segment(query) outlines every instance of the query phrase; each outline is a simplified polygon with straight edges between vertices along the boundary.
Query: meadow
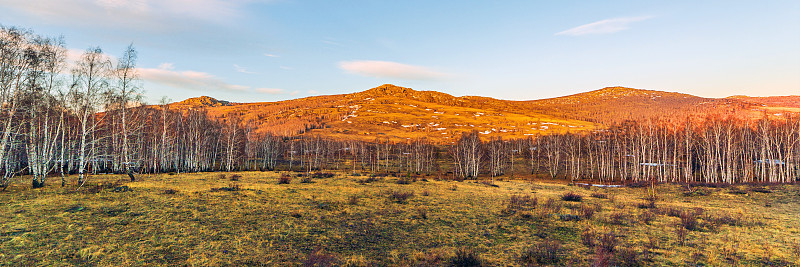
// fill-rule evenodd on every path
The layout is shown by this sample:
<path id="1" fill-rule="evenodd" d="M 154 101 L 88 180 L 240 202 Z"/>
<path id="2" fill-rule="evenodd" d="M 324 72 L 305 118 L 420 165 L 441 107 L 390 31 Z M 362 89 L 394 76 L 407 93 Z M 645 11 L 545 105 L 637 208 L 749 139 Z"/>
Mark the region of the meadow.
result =
<path id="1" fill-rule="evenodd" d="M 562 181 L 534 180 L 459 181 L 437 180 L 432 177 L 404 175 L 397 177 L 344 173 L 232 172 L 141 175 L 137 182 L 127 182 L 124 175 L 95 175 L 79 190 L 73 184 L 61 188 L 59 179 L 50 179 L 44 188 L 34 189 L 19 182 L 0 194 L 0 265 L 15 266 L 319 266 L 532 266 L 546 265 L 611 266 L 711 265 L 716 266 L 800 266 L 800 185 L 774 185 L 692 186 L 667 184 L 614 188 L 569 185 Z"/>

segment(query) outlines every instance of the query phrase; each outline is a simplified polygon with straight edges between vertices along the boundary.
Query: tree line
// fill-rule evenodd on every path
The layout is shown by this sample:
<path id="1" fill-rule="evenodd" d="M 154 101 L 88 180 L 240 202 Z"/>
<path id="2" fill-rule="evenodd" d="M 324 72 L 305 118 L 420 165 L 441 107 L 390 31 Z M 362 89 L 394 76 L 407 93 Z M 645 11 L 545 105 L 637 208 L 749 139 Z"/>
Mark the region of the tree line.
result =
<path id="1" fill-rule="evenodd" d="M 444 178 L 464 179 L 529 174 L 543 174 L 555 179 L 586 180 L 604 183 L 636 181 L 734 183 L 747 182 L 796 182 L 800 174 L 800 118 L 788 114 L 781 118 L 764 118 L 755 122 L 712 116 L 705 119 L 626 121 L 595 132 L 580 132 L 532 136 L 526 139 L 506 140 L 499 137 L 486 138 L 477 132 L 464 133 L 456 143 L 443 145 L 421 138 L 398 142 L 378 138 L 372 141 L 340 140 L 310 134 L 287 136 L 258 131 L 255 122 L 244 122 L 240 114 L 230 114 L 220 118 L 210 116 L 202 109 L 170 106 L 164 98 L 158 105 L 144 105 L 141 98 L 142 90 L 136 70 L 137 50 L 129 45 L 118 58 L 112 59 L 99 48 L 88 48 L 75 63 L 68 63 L 63 39 L 39 36 L 27 30 L 0 26 L 0 174 L 0 186 L 4 189 L 20 175 L 29 175 L 34 188 L 43 186 L 49 177 L 60 176 L 62 186 L 72 182 L 82 186 L 90 173 L 128 173 L 133 181 L 135 173 L 150 173 L 259 170 L 266 171 L 303 171 L 340 170 L 359 172 L 437 175 Z M 75 181 L 69 181 L 69 174 L 77 174 Z"/>

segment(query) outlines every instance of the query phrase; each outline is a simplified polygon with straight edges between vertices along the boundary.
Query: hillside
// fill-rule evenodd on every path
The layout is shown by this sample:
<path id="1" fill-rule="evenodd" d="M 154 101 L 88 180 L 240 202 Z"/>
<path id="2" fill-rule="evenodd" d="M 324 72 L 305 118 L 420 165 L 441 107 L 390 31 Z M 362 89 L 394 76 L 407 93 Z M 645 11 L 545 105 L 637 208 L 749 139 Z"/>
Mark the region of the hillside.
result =
<path id="1" fill-rule="evenodd" d="M 800 112 L 800 97 L 752 97 L 706 98 L 679 93 L 618 87 L 612 87 L 556 98 L 526 101 L 513 101 L 475 96 L 458 97 L 435 91 L 420 91 L 388 84 L 360 92 L 349 94 L 318 96 L 275 102 L 245 103 L 234 103 L 203 96 L 171 104 L 171 108 L 184 109 L 205 109 L 212 116 L 224 121 L 235 116 L 245 124 L 250 124 L 257 132 L 281 135 L 313 134 L 348 139 L 373 140 L 377 138 L 397 141 L 416 138 L 424 138 L 441 143 L 450 143 L 463 132 L 478 131 L 485 137 L 522 138 L 539 134 L 572 131 L 590 131 L 629 119 L 636 120 L 655 118 L 683 119 L 689 117 L 701 118 L 710 115 L 732 116 L 745 119 L 761 118 L 765 113 L 771 116 L 781 116 L 787 112 Z"/>
<path id="2" fill-rule="evenodd" d="M 506 138 L 522 138 L 533 135 L 569 131 L 586 131 L 596 129 L 596 124 L 533 112 L 524 107 L 524 102 L 500 100 L 482 97 L 455 97 L 444 93 L 429 91 L 421 91 L 390 85 L 382 86 L 352 94 L 319 96 L 276 102 L 248 103 L 229 103 L 217 106 L 212 100 L 190 101 L 190 103 L 213 103 L 211 104 L 187 105 L 185 101 L 172 104 L 171 108 L 197 108 L 206 109 L 212 116 L 225 120 L 236 115 L 244 123 L 253 125 L 257 132 L 269 132 L 281 135 L 292 135 L 306 133 L 349 139 L 371 140 L 382 138 L 396 141 L 423 137 L 436 142 L 449 142 L 464 132 L 476 130 L 486 137 L 499 136 Z"/>

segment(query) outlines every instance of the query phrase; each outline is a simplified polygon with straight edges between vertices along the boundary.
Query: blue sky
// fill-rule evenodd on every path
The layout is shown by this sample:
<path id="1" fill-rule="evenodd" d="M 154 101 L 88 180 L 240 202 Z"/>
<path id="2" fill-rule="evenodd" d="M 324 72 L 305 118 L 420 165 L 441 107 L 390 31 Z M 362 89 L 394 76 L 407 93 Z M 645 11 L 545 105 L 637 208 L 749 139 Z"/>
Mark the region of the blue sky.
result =
<path id="1" fill-rule="evenodd" d="M 206 95 L 238 102 L 274 101 L 314 95 L 350 93 L 389 83 L 421 90 L 435 90 L 457 95 L 478 95 L 504 99 L 523 100 L 555 97 L 612 86 L 682 92 L 711 98 L 742 94 L 755 96 L 800 94 L 800 1 L 409 1 L 189 0 L 0 0 L 0 25 L 22 27 L 50 36 L 63 35 L 72 54 L 99 45 L 107 54 L 118 57 L 130 42 L 139 50 L 138 66 L 148 101 L 155 104 L 163 95 L 175 101 L 195 96 Z"/>

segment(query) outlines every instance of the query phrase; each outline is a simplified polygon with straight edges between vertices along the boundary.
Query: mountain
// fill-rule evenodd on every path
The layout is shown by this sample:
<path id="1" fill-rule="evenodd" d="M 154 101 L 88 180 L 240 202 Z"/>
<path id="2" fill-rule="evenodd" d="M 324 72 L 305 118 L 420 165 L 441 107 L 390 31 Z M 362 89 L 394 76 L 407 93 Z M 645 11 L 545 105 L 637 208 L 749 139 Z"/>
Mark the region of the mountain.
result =
<path id="1" fill-rule="evenodd" d="M 388 84 L 364 91 L 350 94 L 318 96 L 275 102 L 245 103 L 234 103 L 206 97 L 193 98 L 171 104 L 171 108 L 186 109 L 204 109 L 213 117 L 224 121 L 237 116 L 241 123 L 251 125 L 256 132 L 284 135 L 311 134 L 348 139 L 373 140 L 377 138 L 398 141 L 423 137 L 436 142 L 449 143 L 456 139 L 461 133 L 476 130 L 484 137 L 523 138 L 529 136 L 569 131 L 593 131 L 614 123 L 630 119 L 636 120 L 656 117 L 684 119 L 688 116 L 701 118 L 716 114 L 746 118 L 759 118 L 766 113 L 799 112 L 797 97 L 762 98 L 740 97 L 718 98 L 705 98 L 679 93 L 618 87 L 610 87 L 568 96 L 540 100 L 522 101 L 501 100 L 487 97 L 469 96 L 458 97 L 435 91 L 421 91 Z"/>

